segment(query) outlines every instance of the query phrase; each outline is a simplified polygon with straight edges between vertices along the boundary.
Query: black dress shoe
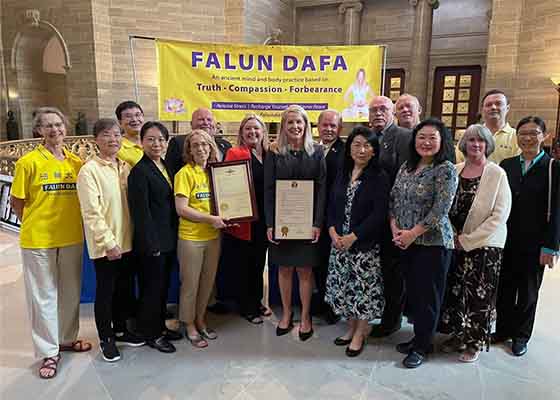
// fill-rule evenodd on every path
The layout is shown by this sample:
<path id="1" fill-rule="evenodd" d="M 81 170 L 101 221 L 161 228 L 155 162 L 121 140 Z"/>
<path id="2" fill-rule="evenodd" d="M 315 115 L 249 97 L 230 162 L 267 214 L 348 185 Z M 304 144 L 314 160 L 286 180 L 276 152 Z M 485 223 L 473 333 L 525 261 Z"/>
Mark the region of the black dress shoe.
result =
<path id="1" fill-rule="evenodd" d="M 527 353 L 528 349 L 527 343 L 523 341 L 517 340 L 514 339 L 512 345 L 512 351 L 513 355 L 518 357 L 522 356 Z"/>
<path id="2" fill-rule="evenodd" d="M 303 331 L 299 330 L 298 334 L 301 341 L 306 341 L 313 336 L 314 332 L 312 327 L 309 332 L 301 332 Z"/>
<path id="3" fill-rule="evenodd" d="M 161 352 L 166 353 L 174 353 L 176 350 L 175 346 L 168 341 L 164 336 L 162 336 L 157 339 L 153 340 L 149 340 L 146 342 L 149 347 L 156 349 Z"/>
<path id="4" fill-rule="evenodd" d="M 413 350 L 412 349 L 405 359 L 403 361 L 403 365 L 407 368 L 416 368 L 420 366 L 423 362 L 425 358 L 425 355 L 418 351 Z"/>
<path id="5" fill-rule="evenodd" d="M 168 341 L 178 341 L 182 339 L 184 337 L 183 336 L 180 332 L 172 330 L 167 329 L 163 331 L 163 337 Z"/>
<path id="6" fill-rule="evenodd" d="M 347 339 L 342 338 L 344 337 L 338 337 L 334 340 L 334 344 L 337 346 L 347 346 L 351 343 L 352 339 L 353 338 Z"/>
<path id="7" fill-rule="evenodd" d="M 385 327 L 385 326 L 381 324 L 373 325 L 370 333 L 370 337 L 379 338 L 386 337 L 400 330 L 401 326 L 400 320 L 397 324 L 390 327 Z"/>

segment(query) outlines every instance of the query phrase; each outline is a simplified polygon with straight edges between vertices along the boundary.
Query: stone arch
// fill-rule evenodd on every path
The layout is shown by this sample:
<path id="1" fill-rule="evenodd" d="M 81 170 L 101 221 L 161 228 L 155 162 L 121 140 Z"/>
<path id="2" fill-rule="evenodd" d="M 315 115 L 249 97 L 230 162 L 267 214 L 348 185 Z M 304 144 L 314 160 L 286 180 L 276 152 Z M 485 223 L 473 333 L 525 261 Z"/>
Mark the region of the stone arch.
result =
<path id="1" fill-rule="evenodd" d="M 10 65 L 12 78 L 10 81 L 12 93 L 17 93 L 17 97 L 12 102 L 11 107 L 17 110 L 21 138 L 32 138 L 31 122 L 33 109 L 47 105 L 58 107 L 68 116 L 70 112 L 66 77 L 66 73 L 71 67 L 68 48 L 60 32 L 49 22 L 39 20 L 39 12 L 26 11 L 26 22 L 15 36 L 12 48 Z"/>

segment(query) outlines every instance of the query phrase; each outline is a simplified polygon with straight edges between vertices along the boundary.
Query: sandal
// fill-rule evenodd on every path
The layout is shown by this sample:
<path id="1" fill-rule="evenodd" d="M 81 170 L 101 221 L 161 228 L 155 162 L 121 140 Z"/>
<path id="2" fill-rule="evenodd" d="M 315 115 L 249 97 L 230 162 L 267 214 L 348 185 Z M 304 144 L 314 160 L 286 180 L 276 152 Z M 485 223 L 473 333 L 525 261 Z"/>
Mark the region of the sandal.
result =
<path id="1" fill-rule="evenodd" d="M 268 317 L 272 315 L 272 310 L 269 308 L 261 304 L 259 310 L 261 316 Z"/>
<path id="2" fill-rule="evenodd" d="M 200 335 L 204 338 L 209 340 L 213 340 L 217 339 L 218 335 L 217 334 L 213 329 L 207 328 L 202 328 L 204 329 L 200 329 Z"/>
<path id="3" fill-rule="evenodd" d="M 195 336 L 190 336 L 187 334 L 186 336 L 187 338 L 193 346 L 193 347 L 201 349 L 206 347 L 208 346 L 208 342 L 199 334 L 193 335 Z"/>
<path id="4" fill-rule="evenodd" d="M 59 351 L 64 352 L 64 351 L 69 352 L 85 352 L 89 351 L 93 348 L 92 347 L 91 343 L 81 340 L 77 340 L 69 344 L 64 344 L 59 346 Z"/>
<path id="5" fill-rule="evenodd" d="M 260 315 L 252 314 L 246 314 L 241 316 L 244 318 L 252 324 L 258 325 L 263 323 L 263 320 Z"/>
<path id="6" fill-rule="evenodd" d="M 472 363 L 478 360 L 479 356 L 481 352 L 480 350 L 477 350 L 470 348 L 461 353 L 459 357 L 459 361 L 466 363 Z"/>
<path id="7" fill-rule="evenodd" d="M 38 372 L 40 378 L 45 379 L 51 379 L 55 377 L 57 373 L 58 366 L 59 360 L 60 362 L 62 356 L 58 355 L 53 357 L 47 357 L 43 359 L 43 362 Z M 40 372 L 42 371 L 48 371 L 46 372 Z M 52 376 L 51 374 L 52 371 Z"/>

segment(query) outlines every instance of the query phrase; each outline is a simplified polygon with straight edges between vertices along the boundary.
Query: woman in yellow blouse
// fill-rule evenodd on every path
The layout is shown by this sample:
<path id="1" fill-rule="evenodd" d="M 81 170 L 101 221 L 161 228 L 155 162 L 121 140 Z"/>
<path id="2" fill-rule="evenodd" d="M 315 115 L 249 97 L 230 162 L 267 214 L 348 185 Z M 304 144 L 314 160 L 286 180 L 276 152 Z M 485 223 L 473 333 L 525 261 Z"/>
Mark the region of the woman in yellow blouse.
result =
<path id="1" fill-rule="evenodd" d="M 186 332 L 188 340 L 197 348 L 203 348 L 208 346 L 207 340 L 213 340 L 217 338 L 216 332 L 208 328 L 206 322 L 206 309 L 213 287 L 217 269 L 220 251 L 220 236 L 219 229 L 227 227 L 221 217 L 210 215 L 210 190 L 209 179 L 206 168 L 208 162 L 216 161 L 217 148 L 214 140 L 206 131 L 195 129 L 186 136 L 183 155 L 186 164 L 175 176 L 174 181 L 175 203 L 177 213 L 180 217 L 178 235 L 178 255 L 180 267 L 180 277 L 181 281 L 179 319 L 186 324 Z"/>

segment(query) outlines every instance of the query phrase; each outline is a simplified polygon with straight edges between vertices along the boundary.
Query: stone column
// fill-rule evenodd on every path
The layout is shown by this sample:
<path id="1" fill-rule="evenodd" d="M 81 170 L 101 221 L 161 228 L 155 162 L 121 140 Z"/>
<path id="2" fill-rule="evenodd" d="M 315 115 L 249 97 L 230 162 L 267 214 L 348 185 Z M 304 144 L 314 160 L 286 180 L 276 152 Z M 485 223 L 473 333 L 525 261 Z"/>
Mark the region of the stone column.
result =
<path id="1" fill-rule="evenodd" d="M 409 67 L 409 74 L 406 78 L 406 83 L 407 91 L 418 98 L 423 108 L 426 109 L 429 59 L 432 37 L 432 32 L 433 10 L 439 6 L 439 0 L 409 0 L 410 5 L 415 7 L 415 15 L 411 56 Z"/>
<path id="2" fill-rule="evenodd" d="M 355 45 L 360 43 L 360 34 L 361 12 L 363 8 L 363 4 L 359 1 L 345 1 L 340 4 L 338 10 L 339 14 L 343 14 L 345 22 L 344 35 L 345 35 L 344 42 L 347 45 Z"/>

